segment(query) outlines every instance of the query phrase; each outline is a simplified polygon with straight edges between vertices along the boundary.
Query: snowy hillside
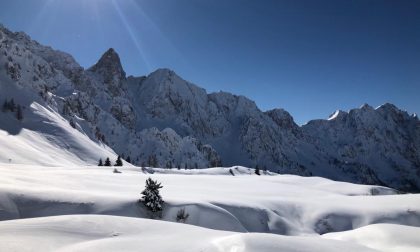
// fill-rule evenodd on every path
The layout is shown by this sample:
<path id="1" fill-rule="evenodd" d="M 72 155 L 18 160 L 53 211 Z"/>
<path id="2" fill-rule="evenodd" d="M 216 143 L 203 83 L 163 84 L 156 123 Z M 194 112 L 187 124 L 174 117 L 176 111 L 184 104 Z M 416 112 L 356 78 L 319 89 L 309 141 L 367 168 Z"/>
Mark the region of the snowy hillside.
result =
<path id="1" fill-rule="evenodd" d="M 70 55 L 39 44 L 23 33 L 14 33 L 0 26 L 0 102 L 13 100 L 23 107 L 23 118 L 14 121 L 12 111 L 1 112 L 1 143 L 11 147 L 11 151 L 1 150 L 0 162 L 47 164 L 60 163 L 95 164 L 99 157 L 112 156 L 112 151 L 129 158 L 134 165 L 161 167 L 200 168 L 239 165 L 255 167 L 281 173 L 320 176 L 342 181 L 389 186 L 404 191 L 420 192 L 420 120 L 388 103 L 375 109 L 367 105 L 347 112 L 339 111 L 327 120 L 315 120 L 299 127 L 287 111 L 280 109 L 263 112 L 250 100 L 245 97 L 222 92 L 208 94 L 205 90 L 183 79 L 170 69 L 159 69 L 147 76 L 138 77 L 126 76 L 118 55 L 112 48 L 106 51 L 94 66 L 84 70 Z M 41 154 L 43 147 L 60 157 L 56 159 Z M 38 153 L 42 158 L 29 158 L 21 153 Z M 12 142 L 21 144 L 21 152 L 13 148 Z M 37 144 L 31 142 L 31 138 L 35 139 Z"/>
<path id="2" fill-rule="evenodd" d="M 230 167 L 234 176 L 227 169 L 219 168 L 196 170 L 160 169 L 129 167 L 119 169 L 122 173 L 113 173 L 112 168 L 100 167 L 55 167 L 16 165 L 0 165 L 0 238 L 1 248 L 10 251 L 29 251 L 35 247 L 43 251 L 137 251 L 141 249 L 153 249 L 159 251 L 231 251 L 235 248 L 239 251 L 341 251 L 418 251 L 420 247 L 416 234 L 420 231 L 420 194 L 397 194 L 391 189 L 380 187 L 337 182 L 317 177 L 303 177 L 292 175 L 277 175 L 269 173 L 256 176 L 253 169 L 242 167 Z M 150 220 L 151 214 L 138 201 L 145 181 L 149 176 L 163 184 L 161 194 L 165 202 L 162 217 Z M 177 212 L 183 208 L 189 216 L 182 222 L 177 222 Z M 387 235 L 369 239 L 371 232 Z M 392 236 L 397 233 L 403 236 Z"/>

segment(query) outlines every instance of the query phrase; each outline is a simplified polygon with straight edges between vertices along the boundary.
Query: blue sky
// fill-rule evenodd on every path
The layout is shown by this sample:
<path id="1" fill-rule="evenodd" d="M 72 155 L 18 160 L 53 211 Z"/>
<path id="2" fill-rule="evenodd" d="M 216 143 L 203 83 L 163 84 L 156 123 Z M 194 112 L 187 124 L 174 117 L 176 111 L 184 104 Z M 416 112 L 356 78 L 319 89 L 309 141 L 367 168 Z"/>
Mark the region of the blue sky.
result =
<path id="1" fill-rule="evenodd" d="M 15 31 L 23 31 L 43 44 L 71 53 L 82 66 L 87 67 L 95 63 L 106 49 L 113 47 L 120 55 L 125 71 L 130 75 L 145 75 L 158 68 L 170 68 L 184 78 L 212 92 L 222 90 L 250 97 L 263 111 L 278 107 L 287 109 L 299 124 L 318 118 L 326 118 L 336 109 L 347 110 L 367 103 L 375 107 L 386 102 L 391 102 L 411 113 L 420 113 L 420 1 L 340 0 L 323 1 L 271 0 L 258 1 L 236 0 L 223 1 L 209 0 L 47 0 L 0 1 L 0 23 Z"/>

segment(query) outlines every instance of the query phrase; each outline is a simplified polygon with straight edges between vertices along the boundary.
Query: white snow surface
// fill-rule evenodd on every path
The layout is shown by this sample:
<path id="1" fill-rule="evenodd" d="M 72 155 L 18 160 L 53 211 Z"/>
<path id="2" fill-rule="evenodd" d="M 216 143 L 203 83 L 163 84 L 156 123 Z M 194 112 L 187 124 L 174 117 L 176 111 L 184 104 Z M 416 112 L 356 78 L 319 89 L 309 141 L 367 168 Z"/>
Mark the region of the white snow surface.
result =
<path id="1" fill-rule="evenodd" d="M 420 251 L 420 241 L 419 237 L 420 231 L 420 227 L 413 227 L 394 224 L 375 224 L 367 226 L 354 230 L 341 232 L 326 234 L 323 236 L 326 238 L 358 243 L 377 250 L 385 252 L 397 252 L 401 251 L 408 252 L 415 252 Z"/>
<path id="2" fill-rule="evenodd" d="M 261 176 L 256 175 L 253 169 L 242 167 L 231 167 L 234 176 L 225 168 L 190 170 L 119 167 L 120 173 L 112 173 L 113 167 L 73 166 L 53 167 L 9 164 L 0 166 L 0 221 L 0 247 L 9 251 L 62 251 L 135 251 L 149 249 L 160 251 L 353 251 L 379 251 L 389 243 L 414 251 L 420 248 L 413 234 L 420 226 L 420 194 L 395 194 L 394 190 L 385 187 L 362 185 L 334 181 L 318 177 L 304 177 L 261 172 Z M 148 176 L 162 183 L 161 194 L 165 202 L 161 217 L 151 215 L 138 200 Z M 382 241 L 379 235 L 373 246 L 368 239 L 358 238 L 366 227 L 378 232 L 401 232 L 405 238 L 388 236 Z M 184 223 L 176 223 L 176 214 L 182 208 L 190 215 Z"/>
<path id="3" fill-rule="evenodd" d="M 375 251 L 353 243 L 308 237 L 290 237 L 270 234 L 248 233 L 238 233 L 206 229 L 183 224 L 178 224 L 152 220 L 110 216 L 88 215 L 69 215 L 65 216 L 39 218 L 0 222 L 0 244 L 7 251 L 122 251 L 151 251 L 192 252 L 201 251 L 206 252 L 215 251 L 241 251 L 270 252 L 274 251 L 301 252 L 326 252 L 339 250 L 345 252 L 357 251 L 364 252 Z"/>
<path id="4" fill-rule="evenodd" d="M 104 159 L 109 156 L 114 161 L 117 155 L 108 147 L 101 143 L 92 141 L 90 138 L 77 129 L 71 127 L 68 121 L 63 118 L 55 111 L 34 101 L 25 111 L 25 120 L 19 123 L 12 113 L 0 113 L 0 120 L 3 124 L 0 128 L 0 163 L 34 164 L 52 166 L 93 164 L 97 163 L 100 158 Z"/>

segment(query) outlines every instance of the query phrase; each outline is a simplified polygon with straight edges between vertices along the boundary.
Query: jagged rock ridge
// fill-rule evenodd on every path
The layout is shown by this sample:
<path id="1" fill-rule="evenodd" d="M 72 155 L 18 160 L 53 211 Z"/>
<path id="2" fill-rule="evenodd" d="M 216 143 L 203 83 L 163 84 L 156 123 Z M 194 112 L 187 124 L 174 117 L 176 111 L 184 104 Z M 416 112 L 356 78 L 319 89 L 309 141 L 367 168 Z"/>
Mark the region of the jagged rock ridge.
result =
<path id="1" fill-rule="evenodd" d="M 420 191 L 420 124 L 417 117 L 399 109 L 391 104 L 385 104 L 375 109 L 366 105 L 348 112 L 338 111 L 327 120 L 314 120 L 300 127 L 286 110 L 279 109 L 263 112 L 248 98 L 224 92 L 211 93 L 183 79 L 169 69 L 159 69 L 147 76 L 138 77 L 126 76 L 117 53 L 110 48 L 95 65 L 85 70 L 68 54 L 41 45 L 22 33 L 13 33 L 2 27 L 0 31 L 0 43 L 1 85 L 13 85 L 27 89 L 44 100 L 45 104 L 76 125 L 79 130 L 95 141 L 105 143 L 118 153 L 129 156 L 134 164 L 169 167 L 196 168 L 222 165 L 242 165 L 252 167 L 257 166 L 274 171 L 304 175 L 316 175 L 345 181 L 374 184 L 381 184 L 407 191 Z"/>

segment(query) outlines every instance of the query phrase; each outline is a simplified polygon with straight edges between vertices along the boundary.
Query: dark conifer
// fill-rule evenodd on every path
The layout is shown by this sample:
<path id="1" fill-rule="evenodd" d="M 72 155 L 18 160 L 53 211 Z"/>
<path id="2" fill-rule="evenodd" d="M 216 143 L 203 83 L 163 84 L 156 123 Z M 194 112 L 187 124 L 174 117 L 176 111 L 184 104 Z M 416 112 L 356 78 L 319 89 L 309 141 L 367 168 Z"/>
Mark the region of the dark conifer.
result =
<path id="1" fill-rule="evenodd" d="M 164 202 L 160 194 L 159 189 L 163 188 L 162 187 L 161 184 L 156 181 L 155 181 L 150 178 L 147 178 L 145 188 L 142 193 L 142 201 L 146 208 L 152 212 L 155 213 L 163 210 L 163 204 Z"/>
<path id="2" fill-rule="evenodd" d="M 121 156 L 118 156 L 116 162 L 114 166 L 123 166 L 123 162 L 122 161 Z"/>
<path id="3" fill-rule="evenodd" d="M 260 175 L 260 169 L 258 165 L 256 165 L 255 170 L 255 174 Z"/>
<path id="4" fill-rule="evenodd" d="M 7 100 L 5 100 L 3 104 L 2 109 L 3 112 L 7 112 L 9 108 L 9 104 Z"/>
<path id="5" fill-rule="evenodd" d="M 111 162 L 108 156 L 105 161 L 104 167 L 105 166 L 111 166 Z"/>
<path id="6" fill-rule="evenodd" d="M 20 105 L 17 105 L 16 116 L 17 120 L 21 121 L 23 118 L 23 114 L 22 109 Z"/>
<path id="7" fill-rule="evenodd" d="M 16 111 L 15 110 L 15 106 L 16 106 L 14 102 L 14 99 L 12 98 L 9 103 L 9 110 L 12 112 Z"/>

